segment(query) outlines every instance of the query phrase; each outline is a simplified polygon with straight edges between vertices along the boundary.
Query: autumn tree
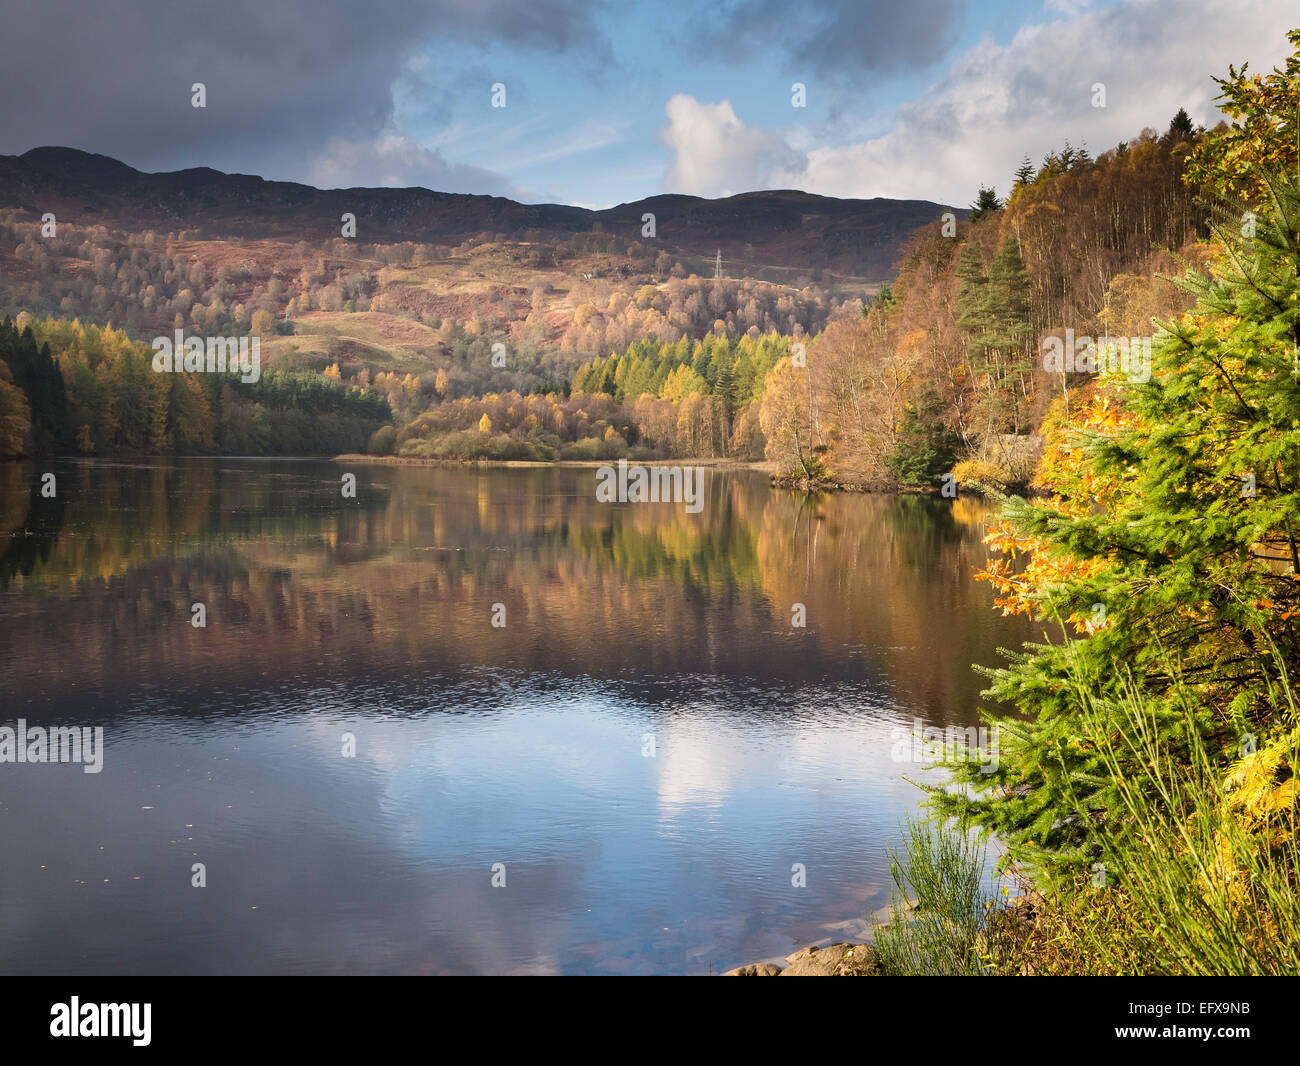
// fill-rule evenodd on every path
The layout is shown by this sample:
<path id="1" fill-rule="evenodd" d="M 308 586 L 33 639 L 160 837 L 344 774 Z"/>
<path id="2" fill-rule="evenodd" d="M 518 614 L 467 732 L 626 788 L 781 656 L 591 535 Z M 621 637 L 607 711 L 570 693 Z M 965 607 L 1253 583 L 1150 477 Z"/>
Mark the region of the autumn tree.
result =
<path id="1" fill-rule="evenodd" d="M 824 471 L 822 463 L 812 449 L 808 368 L 793 366 L 790 360 L 784 359 L 769 373 L 760 408 L 759 422 L 767 442 L 765 452 L 767 458 L 777 462 L 783 474 L 793 474 L 800 477 L 819 477 Z"/>
<path id="2" fill-rule="evenodd" d="M 1275 68 L 1268 74 L 1251 76 L 1245 63 L 1239 68 L 1229 66 L 1227 77 L 1213 79 L 1221 91 L 1216 103 L 1230 121 L 1209 132 L 1192 152 L 1188 164 L 1188 178 L 1192 183 L 1206 186 L 1212 193 L 1234 203 L 1250 205 L 1268 204 L 1270 197 L 1265 174 L 1294 171 L 1300 162 L 1300 27 L 1286 34 L 1293 49 L 1282 68 Z"/>
<path id="3" fill-rule="evenodd" d="M 26 454 L 30 430 L 30 409 L 25 393 L 13 384 L 12 375 L 7 363 L 0 359 L 0 458 L 11 458 Z"/>
<path id="4" fill-rule="evenodd" d="M 1067 639 L 1034 644 L 993 674 L 992 694 L 1028 718 L 1007 723 L 998 768 L 989 775 L 958 767 L 959 779 L 980 783 L 979 794 L 939 796 L 939 803 L 996 830 L 1009 844 L 1009 858 L 1032 866 L 1090 862 L 1096 855 L 1095 826 L 1119 807 L 1115 780 L 1080 727 L 1081 701 L 1104 719 L 1101 734 L 1118 735 L 1126 699 L 1142 698 L 1176 767 L 1196 742 L 1221 761 L 1247 732 L 1267 739 L 1283 726 L 1291 707 L 1281 666 L 1300 660 L 1300 184 L 1290 172 L 1261 175 L 1269 202 L 1253 239 L 1241 236 L 1236 215 L 1225 211 L 1216 232 L 1223 251 L 1207 277 L 1190 272 L 1183 282 L 1198 299 L 1195 311 L 1168 325 L 1157 338 L 1149 381 L 1118 373 L 1062 420 L 1039 472 L 1048 500 L 1013 501 L 989 542 L 1010 554 L 987 568 L 1003 609 L 1068 627 Z M 1119 772 L 1140 787 L 1152 783 L 1151 768 L 1128 759 Z"/>

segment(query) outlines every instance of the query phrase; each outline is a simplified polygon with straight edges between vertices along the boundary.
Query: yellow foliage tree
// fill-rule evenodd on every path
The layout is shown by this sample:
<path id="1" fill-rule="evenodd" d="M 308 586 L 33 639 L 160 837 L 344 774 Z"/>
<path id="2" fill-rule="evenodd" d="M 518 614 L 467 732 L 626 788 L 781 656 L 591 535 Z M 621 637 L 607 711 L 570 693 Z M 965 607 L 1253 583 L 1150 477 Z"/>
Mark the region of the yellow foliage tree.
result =
<path id="1" fill-rule="evenodd" d="M 274 319 L 270 312 L 260 309 L 253 313 L 251 321 L 251 334 L 255 336 L 261 336 L 266 335 L 272 332 L 274 324 Z"/>

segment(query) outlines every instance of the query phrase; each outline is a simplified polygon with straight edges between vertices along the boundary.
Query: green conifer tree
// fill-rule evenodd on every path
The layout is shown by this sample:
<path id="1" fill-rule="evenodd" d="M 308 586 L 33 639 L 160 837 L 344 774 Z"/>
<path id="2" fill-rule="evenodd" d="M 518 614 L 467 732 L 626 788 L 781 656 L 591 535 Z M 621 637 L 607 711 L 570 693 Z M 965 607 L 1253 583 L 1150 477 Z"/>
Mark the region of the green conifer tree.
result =
<path id="1" fill-rule="evenodd" d="M 1047 623 L 1092 615 L 1096 631 L 1028 645 L 1003 668 L 990 671 L 992 696 L 1019 709 L 1021 716 L 1003 719 L 998 767 L 987 774 L 975 763 L 954 764 L 956 779 L 979 787 L 974 793 L 935 795 L 939 807 L 997 831 L 1009 844 L 1007 859 L 1027 866 L 1090 862 L 1096 855 L 1095 827 L 1119 806 L 1115 783 L 1078 724 L 1083 699 L 1117 731 L 1128 727 L 1120 712 L 1125 696 L 1136 693 L 1154 713 L 1173 758 L 1188 750 L 1195 732 L 1210 752 L 1225 760 L 1238 754 L 1241 736 L 1275 731 L 1288 713 L 1278 684 L 1278 663 L 1300 666 L 1300 183 L 1290 174 L 1268 176 L 1269 208 L 1259 217 L 1254 238 L 1243 236 L 1237 216 L 1225 213 L 1215 231 L 1225 250 L 1208 278 L 1190 272 L 1181 282 L 1198 296 L 1195 312 L 1165 327 L 1155 340 L 1149 381 L 1138 366 L 1106 380 L 1109 393 L 1134 419 L 1068 437 L 1073 450 L 1047 502 L 1010 501 L 1006 515 L 1021 533 L 1038 539 L 1062 575 L 1029 594 L 1039 617 Z M 1151 782 L 1151 768 L 1129 762 L 1123 769 L 1131 782 Z"/>

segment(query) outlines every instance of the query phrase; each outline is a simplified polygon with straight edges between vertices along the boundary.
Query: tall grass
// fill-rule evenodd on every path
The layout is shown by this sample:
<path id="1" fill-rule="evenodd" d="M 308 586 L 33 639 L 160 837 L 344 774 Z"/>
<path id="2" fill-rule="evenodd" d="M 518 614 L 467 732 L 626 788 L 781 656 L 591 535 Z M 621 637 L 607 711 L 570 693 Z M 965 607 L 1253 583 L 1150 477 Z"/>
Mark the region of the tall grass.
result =
<path id="1" fill-rule="evenodd" d="M 1269 697 L 1281 713 L 1250 742 L 1225 752 L 1207 750 L 1191 720 L 1197 693 L 1183 684 L 1158 704 L 1130 683 L 1119 700 L 1103 701 L 1080 689 L 1080 733 L 1099 753 L 1103 771 L 1116 783 L 1117 803 L 1101 812 L 1077 804 L 1074 816 L 1094 823 L 1097 852 L 1094 875 L 1057 883 L 1033 900 L 1032 921 L 992 903 L 981 890 L 985 851 L 957 828 L 912 821 L 902 851 L 890 854 L 895 900 L 893 918 L 876 931 L 876 947 L 888 972 L 900 974 L 1111 974 L 1256 975 L 1300 974 L 1300 718 L 1282 662 Z M 1175 749 L 1168 741 L 1170 703 L 1187 716 L 1183 739 Z M 900 907 L 911 895 L 920 905 L 909 918 Z"/>
<path id="2" fill-rule="evenodd" d="M 1102 851 L 1102 887 L 1074 885 L 1071 908 L 1061 911 L 1064 929 L 1093 966 L 1112 972 L 1133 972 L 1132 939 L 1141 940 L 1143 972 L 1188 975 L 1248 975 L 1300 973 L 1300 840 L 1297 836 L 1298 793 L 1295 772 L 1300 763 L 1300 718 L 1283 667 L 1272 697 L 1284 711 L 1271 730 L 1225 760 L 1206 750 L 1190 720 L 1194 693 L 1180 686 L 1178 702 L 1187 717 L 1187 746 L 1173 752 L 1162 738 L 1153 704 L 1130 684 L 1121 700 L 1106 705 L 1084 698 L 1080 723 L 1118 789 L 1118 809 L 1105 812 L 1098 838 Z M 1126 904 L 1127 920 L 1112 927 L 1082 921 L 1090 911 L 1119 902 Z M 1142 781 L 1123 773 L 1135 762 L 1148 770 Z M 1119 723 L 1118 732 L 1101 728 L 1104 722 Z M 1079 809 L 1078 817 L 1096 815 Z"/>
<path id="3" fill-rule="evenodd" d="M 876 926 L 873 942 L 885 974 L 900 975 L 980 976 L 991 972 L 981 953 L 992 902 L 983 892 L 986 849 L 969 834 L 947 824 L 934 825 L 914 819 L 907 820 L 903 854 L 890 850 L 890 870 L 893 887 L 889 921 Z"/>

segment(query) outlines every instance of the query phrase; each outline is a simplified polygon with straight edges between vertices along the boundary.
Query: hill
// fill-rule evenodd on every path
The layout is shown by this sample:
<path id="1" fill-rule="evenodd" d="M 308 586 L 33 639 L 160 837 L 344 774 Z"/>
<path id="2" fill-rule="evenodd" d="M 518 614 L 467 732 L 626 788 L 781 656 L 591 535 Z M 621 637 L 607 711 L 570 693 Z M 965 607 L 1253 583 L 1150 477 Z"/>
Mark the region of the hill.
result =
<path id="1" fill-rule="evenodd" d="M 793 275 L 801 271 L 825 270 L 871 283 L 891 278 L 899 248 L 917 227 L 935 219 L 946 208 L 926 200 L 836 199 L 790 190 L 752 192 L 717 200 L 665 194 L 599 211 L 557 204 L 526 204 L 499 197 L 437 192 L 422 188 L 324 189 L 201 168 L 149 175 L 111 158 L 62 147 L 39 147 L 18 156 L 0 156 L 0 207 L 127 229 L 188 230 L 203 240 L 254 239 L 319 242 L 337 237 L 343 212 L 356 215 L 358 240 L 373 243 L 410 242 L 457 245 L 469 240 L 559 243 L 579 234 L 603 232 L 641 242 L 642 215 L 655 214 L 657 236 L 645 243 L 682 260 L 688 270 L 704 273 L 719 249 L 739 276 Z"/>
<path id="2" fill-rule="evenodd" d="M 67 148 L 47 147 L 0 159 L 0 313 L 61 317 L 119 326 L 141 340 L 182 327 L 198 334 L 263 337 L 268 365 L 287 370 L 338 371 L 346 382 L 384 372 L 415 375 L 429 394 L 440 371 L 452 397 L 510 388 L 526 391 L 563 384 L 579 364 L 649 336 L 665 343 L 750 333 L 816 334 L 839 306 L 866 303 L 889 277 L 904 245 L 919 226 L 936 221 L 945 208 L 925 201 L 839 200 L 790 190 L 749 193 L 718 200 L 666 194 L 600 211 L 416 189 L 324 189 L 201 168 L 147 175 L 115 159 Z M 355 215 L 356 236 L 342 237 L 343 214 Z M 646 214 L 655 216 L 656 236 L 642 237 Z M 505 345 L 506 361 L 489 361 L 496 344 Z M 41 222 L 48 212 L 57 219 L 53 232 Z M 720 250 L 724 276 L 714 277 Z"/>

